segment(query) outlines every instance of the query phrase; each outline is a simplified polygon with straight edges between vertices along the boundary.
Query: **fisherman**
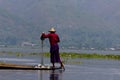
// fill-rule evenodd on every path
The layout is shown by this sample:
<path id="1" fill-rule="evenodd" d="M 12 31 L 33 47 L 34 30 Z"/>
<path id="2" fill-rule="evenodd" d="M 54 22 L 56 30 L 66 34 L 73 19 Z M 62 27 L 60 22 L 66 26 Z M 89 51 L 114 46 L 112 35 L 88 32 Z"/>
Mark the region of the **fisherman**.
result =
<path id="1" fill-rule="evenodd" d="M 50 33 L 46 34 L 43 32 L 41 36 L 41 40 L 45 40 L 43 39 L 48 38 L 49 39 L 50 47 L 50 60 L 53 66 L 51 67 L 55 68 L 55 63 L 60 63 L 60 68 L 64 68 L 65 69 L 63 64 L 60 58 L 59 51 L 59 45 L 58 44 L 60 41 L 58 34 L 54 33 L 57 31 L 52 27 L 49 31 L 49 32 Z"/>

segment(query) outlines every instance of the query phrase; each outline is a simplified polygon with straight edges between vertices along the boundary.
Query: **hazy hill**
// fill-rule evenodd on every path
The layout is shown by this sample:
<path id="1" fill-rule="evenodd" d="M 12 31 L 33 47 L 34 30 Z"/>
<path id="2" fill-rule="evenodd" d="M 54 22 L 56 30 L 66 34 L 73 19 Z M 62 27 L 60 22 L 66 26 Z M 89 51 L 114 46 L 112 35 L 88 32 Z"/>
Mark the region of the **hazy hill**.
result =
<path id="1" fill-rule="evenodd" d="M 120 1 L 118 0 L 70 0 L 0 0 L 0 31 L 1 39 L 0 37 L 1 44 L 5 43 L 6 44 L 19 44 L 24 41 L 28 41 L 36 43 L 39 43 L 39 35 L 42 31 L 46 31 L 47 32 L 51 26 L 55 26 L 57 30 L 58 34 L 60 34 L 61 40 L 62 41 L 61 46 L 67 46 L 88 47 L 98 47 L 96 48 L 111 47 L 120 44 L 120 26 L 119 28 L 120 22 L 119 24 L 120 18 L 120 11 L 119 9 L 120 5 Z"/>

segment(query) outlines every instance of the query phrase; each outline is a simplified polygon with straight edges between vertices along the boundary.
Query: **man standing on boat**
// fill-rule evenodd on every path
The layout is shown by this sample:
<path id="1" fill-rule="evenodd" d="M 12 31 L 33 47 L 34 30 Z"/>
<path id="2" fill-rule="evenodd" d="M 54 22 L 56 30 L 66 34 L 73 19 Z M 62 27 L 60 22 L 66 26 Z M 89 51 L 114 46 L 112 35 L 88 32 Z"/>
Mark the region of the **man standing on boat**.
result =
<path id="1" fill-rule="evenodd" d="M 46 34 L 43 32 L 41 36 L 41 40 L 45 40 L 43 39 L 48 38 L 49 39 L 50 47 L 50 60 L 53 66 L 54 69 L 55 67 L 55 63 L 60 63 L 60 67 L 63 68 L 64 68 L 64 66 L 60 58 L 59 51 L 59 47 L 58 43 L 60 42 L 59 36 L 55 33 L 57 31 L 52 27 L 49 31 L 49 32 L 50 33 Z"/>

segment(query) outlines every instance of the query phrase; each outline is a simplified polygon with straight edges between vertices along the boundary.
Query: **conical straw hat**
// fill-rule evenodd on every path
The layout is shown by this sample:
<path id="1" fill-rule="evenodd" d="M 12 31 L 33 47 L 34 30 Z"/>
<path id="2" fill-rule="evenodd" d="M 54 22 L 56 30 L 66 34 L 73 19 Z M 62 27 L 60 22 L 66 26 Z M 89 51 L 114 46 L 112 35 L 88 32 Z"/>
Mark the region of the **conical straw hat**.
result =
<path id="1" fill-rule="evenodd" d="M 51 32 L 56 32 L 56 31 L 53 27 L 48 31 Z"/>

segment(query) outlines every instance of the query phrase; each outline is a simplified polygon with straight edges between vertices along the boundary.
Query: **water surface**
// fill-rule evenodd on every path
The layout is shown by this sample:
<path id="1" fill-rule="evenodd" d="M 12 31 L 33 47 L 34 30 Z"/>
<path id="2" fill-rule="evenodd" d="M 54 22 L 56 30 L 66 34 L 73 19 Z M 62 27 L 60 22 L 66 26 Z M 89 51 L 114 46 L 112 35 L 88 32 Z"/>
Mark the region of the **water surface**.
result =
<path id="1" fill-rule="evenodd" d="M 0 70 L 0 79 L 3 80 L 120 80 L 120 61 L 118 60 L 114 60 L 98 59 L 67 59 L 72 63 L 66 63 L 65 66 L 65 71 L 61 70 L 54 70 L 56 71 L 48 70 L 42 70 L 44 71 L 38 70 Z M 22 64 L 31 65 L 36 65 L 40 63 L 40 56 L 23 56 L 19 57 L 12 55 L 0 54 L 0 61 L 10 63 Z M 51 65 L 49 61 L 49 58 L 44 58 L 44 64 L 47 65 Z M 81 64 L 73 63 L 72 62 L 76 61 L 81 62 Z M 59 64 L 55 64 L 58 66 L 59 66 Z M 32 51 L 36 51 L 38 50 L 34 50 Z M 27 51 L 26 49 L 25 51 Z"/>

